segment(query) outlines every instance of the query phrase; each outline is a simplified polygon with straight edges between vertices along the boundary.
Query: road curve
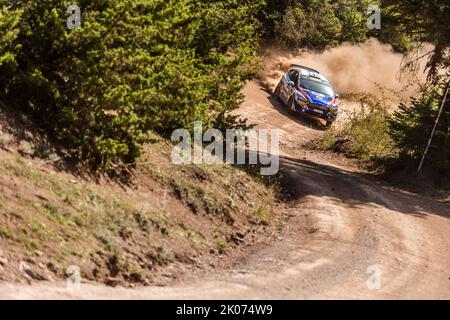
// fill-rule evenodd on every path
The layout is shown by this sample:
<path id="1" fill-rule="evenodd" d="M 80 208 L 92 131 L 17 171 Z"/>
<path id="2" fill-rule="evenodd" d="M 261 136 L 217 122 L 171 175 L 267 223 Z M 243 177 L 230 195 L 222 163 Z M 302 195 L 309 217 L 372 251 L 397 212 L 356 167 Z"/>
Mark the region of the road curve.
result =
<path id="1" fill-rule="evenodd" d="M 133 289 L 123 289 L 92 285 L 82 285 L 81 289 L 68 291 L 63 284 L 42 284 L 34 286 L 0 285 L 0 298 L 83 299 L 450 299 L 450 207 L 428 198 L 397 189 L 370 176 L 325 154 L 304 150 L 300 145 L 324 133 L 313 120 L 292 115 L 256 83 L 250 82 L 244 91 L 246 99 L 239 112 L 262 128 L 281 128 L 281 168 L 294 195 L 294 204 L 284 228 L 273 242 L 254 251 L 236 266 L 230 270 L 183 282 L 173 287 L 152 287 Z"/>

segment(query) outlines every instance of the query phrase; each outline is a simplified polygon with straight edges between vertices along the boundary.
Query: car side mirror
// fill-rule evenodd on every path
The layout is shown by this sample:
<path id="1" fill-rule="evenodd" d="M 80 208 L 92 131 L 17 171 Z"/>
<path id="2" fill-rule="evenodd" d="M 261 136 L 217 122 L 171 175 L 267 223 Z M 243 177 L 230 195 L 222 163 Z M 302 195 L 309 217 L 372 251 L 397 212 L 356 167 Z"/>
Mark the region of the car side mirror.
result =
<path id="1" fill-rule="evenodd" d="M 340 95 L 337 93 L 335 93 L 335 98 L 338 99 L 340 98 Z"/>

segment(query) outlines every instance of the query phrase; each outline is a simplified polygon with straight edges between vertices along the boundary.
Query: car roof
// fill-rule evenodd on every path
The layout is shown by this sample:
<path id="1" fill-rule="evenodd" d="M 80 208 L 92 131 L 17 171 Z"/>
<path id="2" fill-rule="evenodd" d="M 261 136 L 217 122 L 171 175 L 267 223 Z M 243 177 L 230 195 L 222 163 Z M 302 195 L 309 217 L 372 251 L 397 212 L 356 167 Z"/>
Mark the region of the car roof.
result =
<path id="1" fill-rule="evenodd" d="M 302 77 L 310 78 L 311 77 L 318 79 L 319 79 L 323 82 L 330 84 L 330 81 L 322 75 L 321 76 L 320 72 L 314 69 L 300 65 L 294 64 L 292 66 L 291 64 L 291 69 L 294 69 L 299 70 Z"/>

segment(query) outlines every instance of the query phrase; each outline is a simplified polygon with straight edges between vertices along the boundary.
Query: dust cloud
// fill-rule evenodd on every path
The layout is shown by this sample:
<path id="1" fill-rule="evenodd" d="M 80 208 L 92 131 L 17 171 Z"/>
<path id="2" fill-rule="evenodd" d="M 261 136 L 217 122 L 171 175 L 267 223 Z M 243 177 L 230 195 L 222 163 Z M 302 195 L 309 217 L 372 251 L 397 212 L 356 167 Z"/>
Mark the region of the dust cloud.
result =
<path id="1" fill-rule="evenodd" d="M 293 62 L 316 69 L 331 81 L 336 92 L 340 94 L 347 94 L 364 92 L 374 94 L 396 102 L 408 100 L 417 93 L 418 85 L 426 80 L 423 65 L 419 65 L 415 72 L 400 72 L 402 66 L 406 60 L 402 54 L 395 53 L 390 45 L 383 44 L 373 38 L 362 44 L 354 44 L 344 43 L 338 47 L 326 50 L 321 53 L 306 51 L 301 52 L 298 57 L 274 50 L 270 50 L 262 71 L 261 80 L 268 89 L 273 90 L 284 73 Z"/>

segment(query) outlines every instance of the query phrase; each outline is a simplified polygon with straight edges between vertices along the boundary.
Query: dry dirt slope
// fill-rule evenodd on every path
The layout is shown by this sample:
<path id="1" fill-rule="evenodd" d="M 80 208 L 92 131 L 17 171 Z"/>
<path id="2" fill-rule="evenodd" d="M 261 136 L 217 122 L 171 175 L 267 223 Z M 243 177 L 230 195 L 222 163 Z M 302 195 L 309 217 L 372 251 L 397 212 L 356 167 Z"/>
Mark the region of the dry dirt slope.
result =
<path id="1" fill-rule="evenodd" d="M 144 285 L 163 285 L 175 281 L 185 273 L 211 268 L 221 263 L 232 249 L 256 242 L 269 224 L 275 203 L 274 190 L 262 183 L 258 177 L 232 166 L 176 166 L 169 161 L 173 145 L 155 135 L 151 144 L 147 145 L 137 167 L 127 179 L 119 181 L 100 176 L 88 176 L 86 171 L 68 167 L 66 162 L 57 162 L 58 156 L 42 145 L 46 141 L 18 123 L 12 123 L 14 112 L 8 115 L 6 106 L 0 106 L 0 283 L 8 282 L 25 284 L 37 281 L 65 281 L 68 266 L 78 266 L 84 281 L 129 287 Z M 44 150 L 48 154 L 43 161 Z"/>
<path id="2" fill-rule="evenodd" d="M 75 291 L 67 291 L 63 283 L 55 285 L 42 284 L 34 287 L 10 285 L 0 286 L 0 296 L 4 298 L 121 298 L 160 299 L 164 298 L 185 299 L 221 299 L 225 298 L 250 299 L 274 298 L 279 299 L 378 298 L 399 299 L 428 298 L 450 299 L 450 209 L 448 205 L 394 188 L 370 177 L 342 161 L 326 154 L 306 151 L 300 147 L 303 143 L 322 134 L 320 127 L 310 120 L 289 115 L 284 108 L 257 84 L 249 83 L 245 92 L 247 98 L 240 112 L 263 127 L 279 128 L 283 131 L 282 160 L 281 166 L 296 200 L 284 227 L 269 243 L 255 247 L 246 257 L 229 269 L 183 280 L 170 287 L 151 287 L 131 290 L 86 285 Z M 367 286 L 370 268 L 376 268 L 380 273 L 380 287 L 374 290 Z"/>

